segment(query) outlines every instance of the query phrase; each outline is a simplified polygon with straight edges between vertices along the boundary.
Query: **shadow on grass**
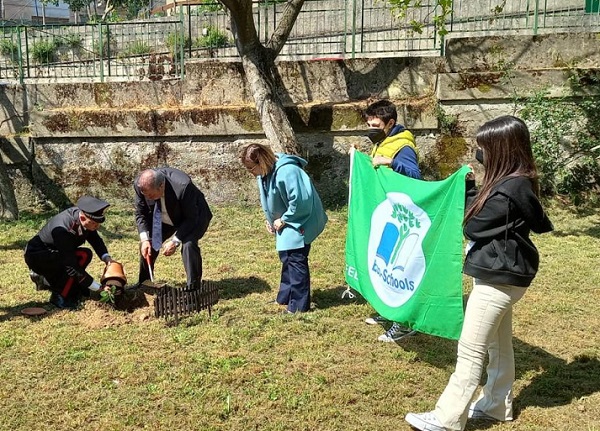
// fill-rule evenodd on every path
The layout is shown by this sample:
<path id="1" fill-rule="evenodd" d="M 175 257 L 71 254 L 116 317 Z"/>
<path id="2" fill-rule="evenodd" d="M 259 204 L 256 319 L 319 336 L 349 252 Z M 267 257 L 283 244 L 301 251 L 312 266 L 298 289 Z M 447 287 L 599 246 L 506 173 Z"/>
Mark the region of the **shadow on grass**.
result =
<path id="1" fill-rule="evenodd" d="M 516 370 L 517 376 L 522 376 L 530 371 L 539 372 L 526 387 L 522 389 L 515 399 L 514 403 L 517 417 L 519 412 L 529 406 L 544 407 L 552 407 L 569 404 L 574 400 L 600 391 L 600 362 L 597 357 L 586 354 L 575 355 L 573 362 L 568 362 L 560 358 L 555 357 L 539 347 L 530 345 L 514 338 Z"/>
<path id="2" fill-rule="evenodd" d="M 367 301 L 359 294 L 355 290 L 351 289 L 350 290 L 351 295 L 345 294 L 348 287 L 347 285 L 340 285 L 338 286 L 332 287 L 325 289 L 316 289 L 311 292 L 311 299 L 317 309 L 323 309 L 335 307 L 343 305 L 354 304 L 363 304 Z"/>
<path id="3" fill-rule="evenodd" d="M 576 236 L 589 236 L 595 238 L 600 238 L 600 227 L 596 226 L 595 227 L 591 227 L 584 229 L 574 229 L 558 231 L 555 231 L 551 234 L 557 237 Z"/>
<path id="4" fill-rule="evenodd" d="M 242 297 L 255 292 L 265 292 L 271 290 L 269 284 L 265 281 L 256 277 L 248 277 L 244 278 L 231 278 L 219 280 L 213 282 L 218 288 L 220 300 L 224 300 Z"/>
<path id="5" fill-rule="evenodd" d="M 526 375 L 533 372 L 537 374 L 516 396 L 514 400 L 514 416 L 517 421 L 520 412 L 528 407 L 537 407 L 548 408 L 570 404 L 575 400 L 595 393 L 600 391 L 600 362 L 597 357 L 585 354 L 575 355 L 573 362 L 568 362 L 551 354 L 540 348 L 526 343 L 514 337 L 513 341 L 515 351 L 516 373 L 517 378 L 527 379 Z M 498 423 L 474 420 L 467 423 L 466 431 L 488 429 Z"/>
<path id="6" fill-rule="evenodd" d="M 30 238 L 28 238 L 24 240 L 17 240 L 10 243 L 0 245 L 0 251 L 19 250 L 24 250 L 26 245 Z"/>
<path id="7" fill-rule="evenodd" d="M 48 316 L 54 312 L 59 310 L 45 301 L 44 302 L 34 301 L 30 301 L 28 302 L 8 307 L 0 307 L 0 322 L 9 321 L 16 317 L 22 317 L 27 318 L 33 320 L 39 320 Z M 24 309 L 30 307 L 37 307 L 45 309 L 48 312 L 39 316 L 26 316 L 20 312 Z"/>

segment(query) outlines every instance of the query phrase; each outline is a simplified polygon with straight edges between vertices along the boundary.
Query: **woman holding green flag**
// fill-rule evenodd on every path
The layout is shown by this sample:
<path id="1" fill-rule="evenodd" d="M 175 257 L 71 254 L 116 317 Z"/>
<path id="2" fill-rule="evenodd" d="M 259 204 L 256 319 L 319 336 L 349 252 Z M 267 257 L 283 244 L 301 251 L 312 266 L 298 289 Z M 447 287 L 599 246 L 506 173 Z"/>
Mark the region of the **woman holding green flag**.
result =
<path id="1" fill-rule="evenodd" d="M 539 183 L 527 125 L 521 120 L 512 116 L 503 116 L 487 122 L 480 127 L 476 137 L 485 171 L 481 188 L 477 193 L 474 180 L 467 180 L 467 208 L 464 223 L 464 234 L 470 241 L 462 272 L 474 278 L 473 289 L 468 300 L 463 327 L 459 341 L 456 368 L 433 411 L 419 414 L 408 413 L 405 419 L 413 428 L 424 431 L 464 430 L 468 418 L 508 421 L 513 419 L 512 400 L 512 388 L 515 377 L 514 355 L 512 343 L 512 307 L 523 295 L 535 276 L 539 265 L 539 253 L 529 237 L 530 231 L 537 233 L 550 232 L 553 228 L 539 201 Z M 489 354 L 488 377 L 480 395 L 475 402 L 471 402 L 480 380 L 486 353 Z"/>

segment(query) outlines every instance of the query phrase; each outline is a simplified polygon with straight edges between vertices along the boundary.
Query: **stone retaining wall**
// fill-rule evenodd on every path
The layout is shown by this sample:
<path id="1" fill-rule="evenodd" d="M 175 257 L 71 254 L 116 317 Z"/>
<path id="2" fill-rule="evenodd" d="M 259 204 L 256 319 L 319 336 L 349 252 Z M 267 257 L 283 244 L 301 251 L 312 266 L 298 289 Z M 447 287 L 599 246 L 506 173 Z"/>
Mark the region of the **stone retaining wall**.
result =
<path id="1" fill-rule="evenodd" d="M 0 132 L 7 137 L 1 141 L 2 157 L 12 175 L 21 211 L 60 207 L 84 193 L 98 194 L 117 205 L 131 206 L 133 177 L 143 168 L 161 165 L 177 167 L 188 172 L 206 193 L 210 202 L 257 202 L 254 181 L 239 165 L 236 154 L 243 144 L 264 139 L 250 92 L 244 80 L 240 62 L 199 61 L 187 64 L 185 79 L 148 82 L 72 83 L 9 85 L 0 86 L 2 105 Z M 415 132 L 428 178 L 444 176 L 471 159 L 474 132 L 481 123 L 498 115 L 515 112 L 515 98 L 543 90 L 551 96 L 570 94 L 569 74 L 575 67 L 594 72 L 600 61 L 599 34 L 582 33 L 532 37 L 523 36 L 455 39 L 448 41 L 445 58 L 393 58 L 283 62 L 277 65 L 286 87 L 280 93 L 309 164 L 308 168 L 327 204 L 344 204 L 347 197 L 348 148 L 353 144 L 364 145 L 364 125 L 360 114 L 370 100 L 388 97 L 398 104 L 400 121 Z M 440 117 L 454 119 L 453 136 L 442 139 L 439 135 Z"/>

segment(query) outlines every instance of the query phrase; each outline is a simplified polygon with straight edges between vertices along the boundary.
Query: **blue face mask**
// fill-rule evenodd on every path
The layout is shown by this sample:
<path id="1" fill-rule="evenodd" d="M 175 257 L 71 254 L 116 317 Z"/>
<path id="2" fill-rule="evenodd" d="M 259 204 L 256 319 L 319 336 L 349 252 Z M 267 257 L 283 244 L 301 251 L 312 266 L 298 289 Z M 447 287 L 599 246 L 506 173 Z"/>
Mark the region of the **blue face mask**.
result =
<path id="1" fill-rule="evenodd" d="M 483 164 L 484 162 L 483 154 L 483 150 L 480 148 L 478 148 L 475 153 L 475 158 L 479 163 Z"/>
<path id="2" fill-rule="evenodd" d="M 379 128 L 369 128 L 367 134 L 367 136 L 372 143 L 376 145 L 377 144 L 381 143 L 387 136 L 384 130 Z"/>

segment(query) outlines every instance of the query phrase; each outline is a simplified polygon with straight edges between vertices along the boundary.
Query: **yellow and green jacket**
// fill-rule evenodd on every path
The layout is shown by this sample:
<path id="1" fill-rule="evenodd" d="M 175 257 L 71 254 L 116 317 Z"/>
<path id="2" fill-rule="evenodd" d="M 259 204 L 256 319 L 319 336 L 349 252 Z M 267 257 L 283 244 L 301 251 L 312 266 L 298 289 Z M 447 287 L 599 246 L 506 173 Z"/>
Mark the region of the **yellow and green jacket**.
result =
<path id="1" fill-rule="evenodd" d="M 389 136 L 380 143 L 374 146 L 371 152 L 371 157 L 382 156 L 393 160 L 397 153 L 405 147 L 408 146 L 412 148 L 418 156 L 418 151 L 415 143 L 415 139 L 413 135 L 410 131 L 406 129 L 396 135 Z"/>
<path id="2" fill-rule="evenodd" d="M 382 156 L 392 160 L 391 169 L 400 174 L 413 178 L 422 179 L 418 161 L 419 157 L 413 134 L 401 125 L 396 125 L 392 130 L 389 136 L 380 143 L 374 146 L 371 152 L 371 157 Z"/>

